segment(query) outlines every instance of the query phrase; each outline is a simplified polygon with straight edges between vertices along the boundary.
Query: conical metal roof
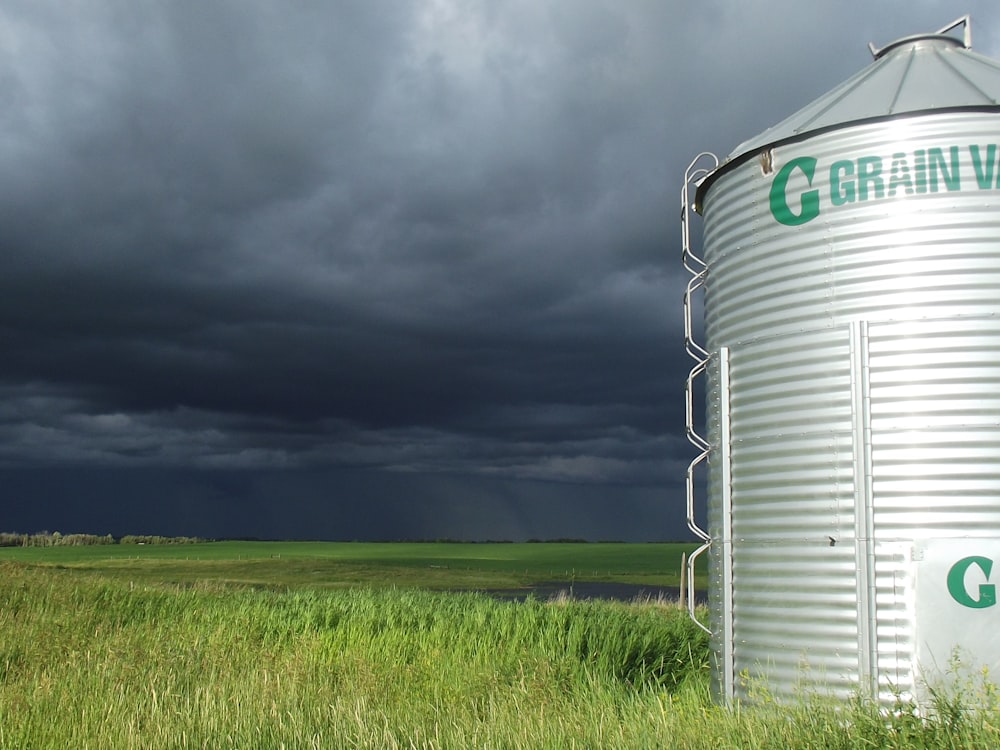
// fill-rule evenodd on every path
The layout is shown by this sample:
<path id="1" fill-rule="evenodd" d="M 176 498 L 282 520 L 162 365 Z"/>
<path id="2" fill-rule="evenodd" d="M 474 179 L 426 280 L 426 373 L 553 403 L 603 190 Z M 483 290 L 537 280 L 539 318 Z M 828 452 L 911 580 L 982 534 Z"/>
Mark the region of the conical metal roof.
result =
<path id="1" fill-rule="evenodd" d="M 1000 62 L 972 52 L 969 17 L 965 16 L 937 32 L 902 38 L 880 49 L 869 45 L 875 59 L 872 64 L 828 93 L 771 128 L 739 145 L 725 161 L 730 161 L 770 145 L 801 138 L 815 132 L 859 122 L 939 110 L 1000 108 Z M 946 34 L 960 26 L 965 26 L 964 40 Z"/>

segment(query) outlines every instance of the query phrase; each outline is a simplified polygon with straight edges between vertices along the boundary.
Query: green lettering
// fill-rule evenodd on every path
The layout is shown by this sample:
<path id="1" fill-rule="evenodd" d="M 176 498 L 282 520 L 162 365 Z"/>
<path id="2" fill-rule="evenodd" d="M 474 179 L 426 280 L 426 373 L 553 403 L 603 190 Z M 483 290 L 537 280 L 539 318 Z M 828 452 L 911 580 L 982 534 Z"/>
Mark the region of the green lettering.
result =
<path id="1" fill-rule="evenodd" d="M 854 177 L 854 162 L 847 160 L 834 162 L 830 169 L 831 201 L 836 207 L 856 201 L 855 183 L 853 179 L 845 179 Z"/>
<path id="2" fill-rule="evenodd" d="M 926 161 L 925 163 L 926 152 L 922 149 L 914 152 L 915 164 L 915 175 L 916 193 L 923 194 L 927 192 L 926 173 Z"/>
<path id="3" fill-rule="evenodd" d="M 993 144 L 987 145 L 985 163 L 983 161 L 979 145 L 970 145 L 970 153 L 978 185 L 980 189 L 989 189 L 993 187 L 993 177 L 996 160 L 997 145 Z"/>
<path id="4" fill-rule="evenodd" d="M 930 177 L 930 192 L 938 192 L 938 175 L 940 174 L 948 191 L 960 190 L 959 177 L 959 150 L 957 146 L 951 146 L 950 151 L 951 166 L 949 172 L 949 166 L 945 160 L 942 149 L 938 148 L 928 149 L 928 153 Z"/>
<path id="5" fill-rule="evenodd" d="M 954 600 L 963 606 L 975 609 L 981 609 L 993 606 L 997 603 L 996 590 L 994 584 L 981 584 L 978 591 L 979 599 L 973 599 L 969 594 L 965 586 L 965 578 L 966 572 L 972 565 L 976 565 L 982 570 L 988 581 L 991 571 L 993 561 L 988 558 L 977 556 L 971 556 L 962 559 L 955 563 L 949 571 L 947 577 L 947 589 Z"/>
<path id="6" fill-rule="evenodd" d="M 907 196 L 914 193 L 912 181 L 910 177 L 907 157 L 905 153 L 901 152 L 893 153 L 888 189 L 888 197 L 894 197 L 898 189 L 902 188 Z"/>
<path id="7" fill-rule="evenodd" d="M 794 170 L 798 169 L 805 175 L 808 185 L 811 186 L 817 162 L 816 158 L 808 157 L 798 157 L 787 163 L 778 173 L 772 183 L 769 195 L 769 202 L 771 213 L 779 223 L 790 226 L 796 226 L 804 224 L 818 216 L 820 212 L 819 190 L 811 190 L 803 192 L 800 197 L 801 207 L 799 214 L 795 214 L 789 206 L 786 191 L 788 182 Z"/>
<path id="8" fill-rule="evenodd" d="M 875 156 L 871 157 L 865 157 L 858 160 L 858 194 L 860 202 L 868 200 L 870 190 L 875 194 L 871 197 L 880 199 L 884 197 L 884 183 L 881 176 L 882 168 L 882 161 L 880 157 Z"/>

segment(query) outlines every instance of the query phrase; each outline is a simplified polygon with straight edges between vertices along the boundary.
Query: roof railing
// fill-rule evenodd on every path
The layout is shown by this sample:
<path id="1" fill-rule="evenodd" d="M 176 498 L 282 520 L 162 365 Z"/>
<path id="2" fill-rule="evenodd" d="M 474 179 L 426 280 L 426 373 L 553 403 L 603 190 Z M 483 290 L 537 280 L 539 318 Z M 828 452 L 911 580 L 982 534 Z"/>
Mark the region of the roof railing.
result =
<path id="1" fill-rule="evenodd" d="M 971 49 L 972 45 L 971 30 L 971 15 L 966 14 L 939 30 L 929 34 L 921 34 L 900 38 L 880 48 L 875 47 L 874 43 L 869 42 L 868 46 L 874 60 L 878 60 L 887 52 L 906 43 L 923 39 L 927 39 L 944 36 L 960 26 L 964 27 L 961 44 L 966 49 Z M 957 43 L 958 39 L 948 37 Z"/>

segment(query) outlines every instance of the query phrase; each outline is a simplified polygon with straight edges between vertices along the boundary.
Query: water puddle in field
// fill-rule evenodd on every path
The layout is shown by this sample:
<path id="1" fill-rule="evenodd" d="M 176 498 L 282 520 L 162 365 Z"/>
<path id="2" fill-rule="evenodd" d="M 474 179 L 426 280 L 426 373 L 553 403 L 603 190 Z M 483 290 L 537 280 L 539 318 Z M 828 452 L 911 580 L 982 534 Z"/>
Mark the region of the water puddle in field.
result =
<path id="1" fill-rule="evenodd" d="M 525 601 L 529 596 L 541 601 L 565 598 L 580 600 L 590 599 L 620 601 L 678 601 L 678 590 L 674 588 L 662 588 L 633 584 L 602 582 L 582 582 L 550 581 L 540 583 L 527 587 L 511 589 L 487 589 L 482 592 L 502 600 L 515 601 Z M 708 604 L 707 591 L 696 591 L 695 599 L 698 604 Z"/>

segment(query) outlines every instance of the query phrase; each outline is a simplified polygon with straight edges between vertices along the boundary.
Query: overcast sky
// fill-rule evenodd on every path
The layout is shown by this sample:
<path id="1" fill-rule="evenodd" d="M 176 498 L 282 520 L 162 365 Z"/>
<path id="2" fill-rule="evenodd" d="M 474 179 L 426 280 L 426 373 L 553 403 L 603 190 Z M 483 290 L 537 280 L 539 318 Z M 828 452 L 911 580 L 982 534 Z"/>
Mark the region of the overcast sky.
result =
<path id="1" fill-rule="evenodd" d="M 866 44 L 934 30 L 969 11 L 975 51 L 1000 57 L 1000 12 L 994 2 L 775 2 L 648 0 L 331 0 L 322 2 L 5 0 L 0 18 L 0 530 L 317 538 L 684 539 L 683 471 L 692 454 L 683 436 L 683 352 L 678 198 L 684 167 L 702 149 L 723 155 L 872 62 Z"/>

